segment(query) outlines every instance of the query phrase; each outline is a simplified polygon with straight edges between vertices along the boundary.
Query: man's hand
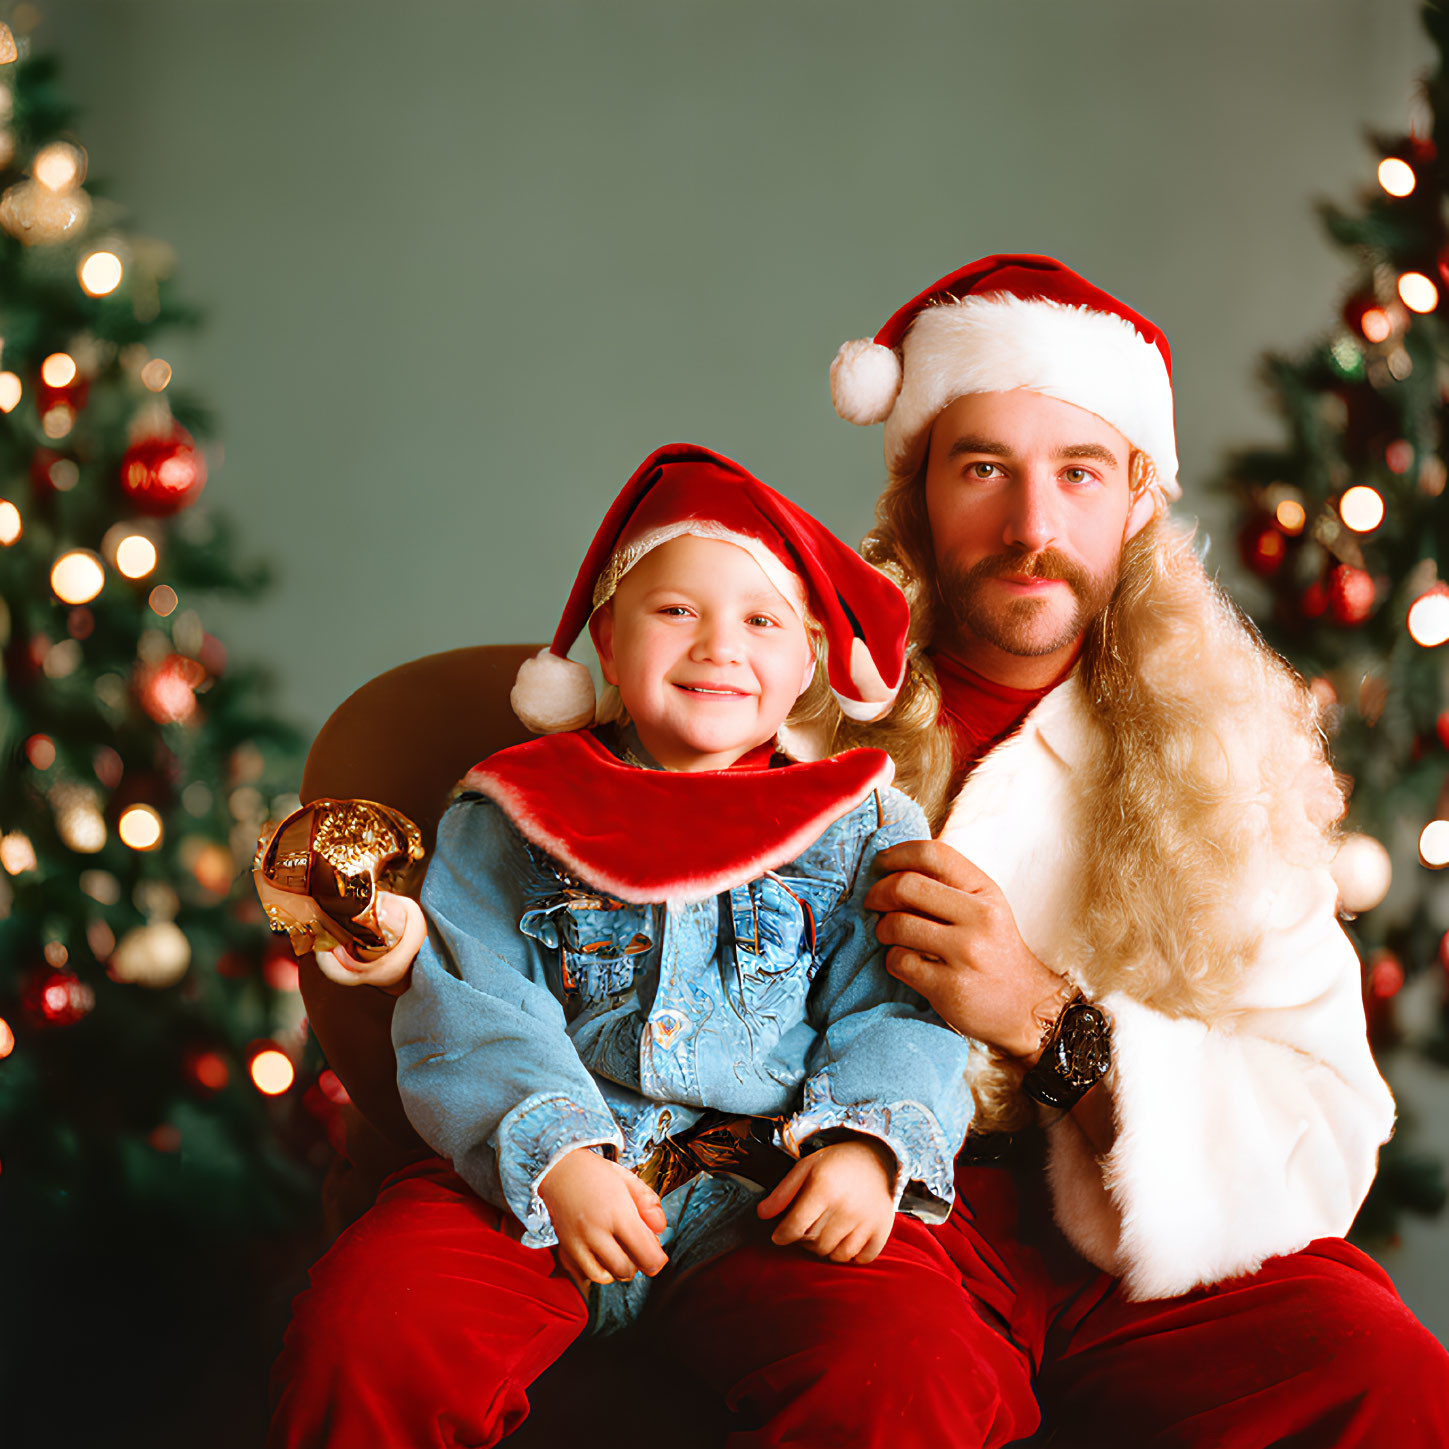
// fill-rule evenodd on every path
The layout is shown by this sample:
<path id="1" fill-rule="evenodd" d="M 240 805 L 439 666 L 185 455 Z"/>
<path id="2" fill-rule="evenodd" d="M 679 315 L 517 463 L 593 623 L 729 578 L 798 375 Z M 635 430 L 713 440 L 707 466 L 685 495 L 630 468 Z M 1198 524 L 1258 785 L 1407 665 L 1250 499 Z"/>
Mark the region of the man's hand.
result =
<path id="1" fill-rule="evenodd" d="M 560 1265 L 578 1282 L 606 1283 L 631 1280 L 639 1270 L 652 1278 L 669 1261 L 657 1238 L 667 1224 L 658 1196 L 631 1172 L 586 1147 L 570 1151 L 547 1172 L 538 1189 L 558 1236 Z"/>
<path id="2" fill-rule="evenodd" d="M 330 980 L 343 985 L 369 984 L 398 996 L 409 984 L 411 967 L 426 937 L 427 927 L 425 914 L 416 900 L 390 892 L 378 892 L 378 914 L 386 933 L 395 937 L 395 944 L 382 956 L 369 961 L 360 961 L 343 947 L 315 952 L 315 958 L 320 970 Z"/>
<path id="3" fill-rule="evenodd" d="M 886 969 L 925 997 L 945 1022 L 962 1033 L 1033 1065 L 1039 1054 L 1043 1027 L 1051 1023 L 1074 992 L 1070 983 L 1036 958 L 1022 939 L 1009 904 L 994 881 L 960 853 L 940 841 L 910 841 L 883 851 L 877 860 L 888 874 L 867 893 L 863 905 L 882 914 L 875 931 L 887 950 Z"/>
<path id="4" fill-rule="evenodd" d="M 769 1219 L 790 1208 L 771 1236 L 779 1246 L 798 1242 L 809 1252 L 838 1263 L 869 1263 L 879 1255 L 889 1238 L 895 1218 L 893 1187 L 896 1169 L 894 1155 L 882 1142 L 859 1136 L 822 1148 L 799 1161 L 756 1209 L 760 1218 Z"/>

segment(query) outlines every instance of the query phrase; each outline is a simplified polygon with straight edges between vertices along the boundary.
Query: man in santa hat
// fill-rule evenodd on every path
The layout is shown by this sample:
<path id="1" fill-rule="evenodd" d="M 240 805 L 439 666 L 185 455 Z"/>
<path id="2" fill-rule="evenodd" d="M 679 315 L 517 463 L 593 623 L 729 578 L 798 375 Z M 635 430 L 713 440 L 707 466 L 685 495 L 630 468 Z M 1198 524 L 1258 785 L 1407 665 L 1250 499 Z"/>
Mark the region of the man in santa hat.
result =
<path id="1" fill-rule="evenodd" d="M 1449 1442 L 1449 1357 L 1400 1302 L 1384 1272 L 1344 1241 L 1393 1125 L 1393 1104 L 1366 1042 L 1358 959 L 1336 920 L 1332 826 L 1342 810 L 1306 689 L 1219 594 L 1167 507 L 1178 494 L 1169 345 L 1154 325 L 1048 257 L 994 255 L 944 277 L 902 307 L 872 340 L 845 344 L 831 372 L 836 409 L 853 423 L 884 422 L 888 481 L 865 552 L 908 590 L 915 650 L 906 687 L 883 724 L 839 733 L 886 747 L 940 835 L 883 853 L 886 876 L 868 895 L 892 972 L 924 993 L 948 1023 L 989 1047 L 972 1071 L 978 1118 L 957 1170 L 957 1209 L 936 1234 L 951 1280 L 916 1305 L 916 1333 L 877 1299 L 875 1345 L 827 1293 L 764 1316 L 776 1265 L 752 1261 L 750 1293 L 738 1293 L 740 1263 L 727 1257 L 680 1284 L 666 1314 L 678 1350 L 708 1328 L 715 1385 L 769 1444 L 796 1398 L 837 1403 L 843 1444 L 865 1398 L 895 1393 L 903 1444 L 999 1445 L 1047 1432 L 1053 1445 L 1441 1445 Z"/>

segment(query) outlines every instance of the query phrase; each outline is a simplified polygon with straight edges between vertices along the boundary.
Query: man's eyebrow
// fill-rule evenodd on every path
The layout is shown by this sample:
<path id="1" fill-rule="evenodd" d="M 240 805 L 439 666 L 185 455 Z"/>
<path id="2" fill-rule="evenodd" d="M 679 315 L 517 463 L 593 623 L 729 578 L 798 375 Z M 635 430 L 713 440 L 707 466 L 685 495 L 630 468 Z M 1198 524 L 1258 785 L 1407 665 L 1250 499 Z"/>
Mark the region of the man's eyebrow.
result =
<path id="1" fill-rule="evenodd" d="M 978 454 L 1009 458 L 1015 456 L 1014 451 L 1008 444 L 990 439 L 980 435 L 965 434 L 956 438 L 950 446 L 947 456 L 953 458 L 966 454 Z"/>
<path id="2" fill-rule="evenodd" d="M 1075 458 L 1095 460 L 1114 470 L 1118 465 L 1118 460 L 1115 454 L 1102 445 L 1093 443 L 1085 443 L 1068 446 L 1059 450 L 1057 456 L 1061 458 Z"/>

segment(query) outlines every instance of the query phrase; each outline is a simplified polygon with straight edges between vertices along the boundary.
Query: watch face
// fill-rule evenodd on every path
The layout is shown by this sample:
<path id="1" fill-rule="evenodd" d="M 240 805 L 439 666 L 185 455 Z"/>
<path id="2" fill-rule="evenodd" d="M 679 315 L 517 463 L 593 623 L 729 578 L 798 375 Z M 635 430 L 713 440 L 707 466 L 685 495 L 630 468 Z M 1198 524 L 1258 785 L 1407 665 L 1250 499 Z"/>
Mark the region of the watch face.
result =
<path id="1" fill-rule="evenodd" d="M 1055 1070 L 1073 1086 L 1087 1087 L 1095 1083 L 1110 1067 L 1110 1027 L 1104 1011 L 1087 1003 L 1076 1003 L 1066 1009 L 1050 1051 Z"/>

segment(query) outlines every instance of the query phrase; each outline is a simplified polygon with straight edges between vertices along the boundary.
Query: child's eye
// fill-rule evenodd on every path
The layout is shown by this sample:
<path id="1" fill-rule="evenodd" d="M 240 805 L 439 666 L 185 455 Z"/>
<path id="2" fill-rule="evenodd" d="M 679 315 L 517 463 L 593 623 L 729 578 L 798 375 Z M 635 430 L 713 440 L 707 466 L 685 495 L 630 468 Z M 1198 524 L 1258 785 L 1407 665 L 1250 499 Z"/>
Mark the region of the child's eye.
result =
<path id="1" fill-rule="evenodd" d="M 681 605 L 667 605 L 661 607 L 657 612 L 672 617 L 687 617 L 690 612 L 687 606 Z"/>
<path id="2" fill-rule="evenodd" d="M 779 627 L 777 621 L 773 618 L 766 615 L 758 614 L 750 616 L 746 619 L 746 623 L 754 627 L 771 628 Z"/>

